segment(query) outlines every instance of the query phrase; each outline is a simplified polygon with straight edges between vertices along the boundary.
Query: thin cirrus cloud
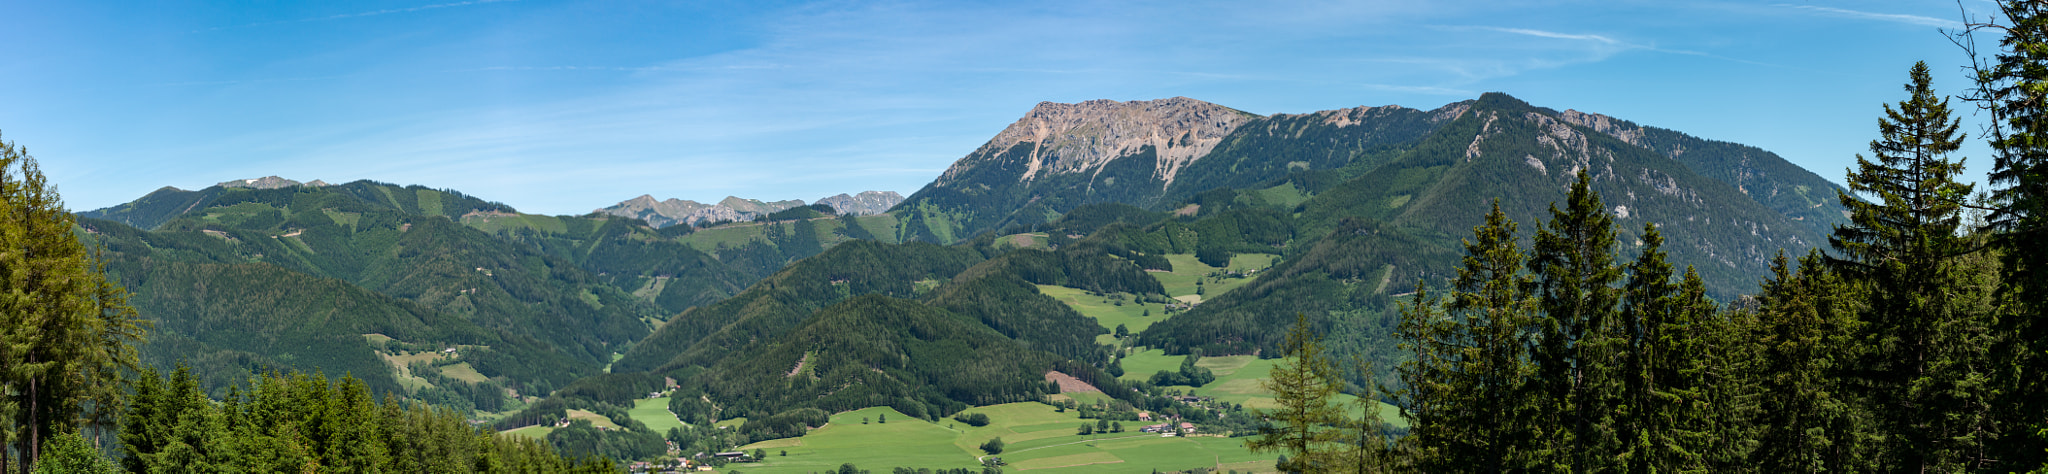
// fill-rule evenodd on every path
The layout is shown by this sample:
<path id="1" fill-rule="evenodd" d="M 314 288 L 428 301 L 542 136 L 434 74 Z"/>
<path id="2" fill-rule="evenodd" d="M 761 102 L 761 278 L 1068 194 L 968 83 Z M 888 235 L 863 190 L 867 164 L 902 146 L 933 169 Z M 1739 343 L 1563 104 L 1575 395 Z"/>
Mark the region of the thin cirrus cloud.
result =
<path id="1" fill-rule="evenodd" d="M 1507 33 L 1546 38 L 1588 41 L 1612 45 L 1631 47 L 1637 47 L 1636 45 L 1628 44 L 1606 36 L 1591 34 L 1573 34 L 1522 28 L 1482 27 L 1472 27 L 1470 28 Z"/>
<path id="2" fill-rule="evenodd" d="M 1838 8 L 1807 5 L 1778 4 L 1774 6 L 1808 11 L 1836 17 L 1880 21 L 1945 28 L 1952 28 L 1962 26 L 1959 21 L 1941 19 L 1916 15 L 1868 12 Z"/>

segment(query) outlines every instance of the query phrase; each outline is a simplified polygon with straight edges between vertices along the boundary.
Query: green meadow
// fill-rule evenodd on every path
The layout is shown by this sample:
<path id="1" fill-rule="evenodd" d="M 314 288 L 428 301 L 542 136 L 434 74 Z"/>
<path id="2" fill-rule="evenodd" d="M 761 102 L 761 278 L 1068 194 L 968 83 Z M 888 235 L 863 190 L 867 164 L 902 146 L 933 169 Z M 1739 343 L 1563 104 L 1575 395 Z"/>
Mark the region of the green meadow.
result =
<path id="1" fill-rule="evenodd" d="M 1229 267 L 1219 268 L 1202 263 L 1191 254 L 1166 254 L 1165 258 L 1172 264 L 1173 270 L 1169 272 L 1148 272 L 1163 285 L 1168 296 L 1184 299 L 1190 296 L 1195 296 L 1199 280 L 1203 289 L 1202 295 L 1193 302 L 1222 294 L 1250 282 L 1253 277 L 1237 278 L 1209 278 L 1209 274 L 1223 270 L 1247 271 L 1262 270 L 1270 266 L 1278 256 L 1269 254 L 1240 254 L 1232 257 Z"/>
<path id="2" fill-rule="evenodd" d="M 1095 318 L 1100 325 L 1107 329 L 1113 329 L 1120 324 L 1126 325 L 1129 331 L 1136 334 L 1154 323 L 1166 319 L 1165 306 L 1157 303 L 1142 304 L 1128 295 L 1094 296 L 1085 290 L 1049 285 L 1037 285 L 1040 292 L 1060 301 L 1085 316 Z M 1121 301 L 1123 305 L 1117 305 L 1115 301 Z"/>
<path id="3" fill-rule="evenodd" d="M 680 428 L 685 425 L 672 413 L 668 410 L 669 396 L 649 399 L 640 399 L 635 401 L 635 406 L 627 412 L 630 417 L 658 433 L 666 433 L 673 428 Z"/>
<path id="4" fill-rule="evenodd" d="M 729 465 L 727 470 L 754 473 L 803 473 L 828 471 L 848 463 L 878 473 L 897 467 L 926 468 L 978 468 L 983 452 L 977 447 L 990 439 L 1003 438 L 1006 448 L 999 456 L 1008 464 L 1005 470 L 1056 473 L 1176 471 L 1207 467 L 1270 472 L 1275 454 L 1253 454 L 1243 448 L 1243 438 L 1201 437 L 1170 437 L 1136 432 L 1136 423 L 1126 424 L 1127 432 L 1085 436 L 1075 434 L 1081 422 L 1077 412 L 1056 412 L 1049 405 L 1025 402 L 974 408 L 965 412 L 989 414 L 991 424 L 977 428 L 947 418 L 936 423 L 910 418 L 883 406 L 833 415 L 831 423 L 800 438 L 767 441 L 742 447 L 746 450 L 765 449 L 768 458 L 760 463 Z M 861 424 L 863 419 L 878 420 L 886 414 L 890 422 Z"/>

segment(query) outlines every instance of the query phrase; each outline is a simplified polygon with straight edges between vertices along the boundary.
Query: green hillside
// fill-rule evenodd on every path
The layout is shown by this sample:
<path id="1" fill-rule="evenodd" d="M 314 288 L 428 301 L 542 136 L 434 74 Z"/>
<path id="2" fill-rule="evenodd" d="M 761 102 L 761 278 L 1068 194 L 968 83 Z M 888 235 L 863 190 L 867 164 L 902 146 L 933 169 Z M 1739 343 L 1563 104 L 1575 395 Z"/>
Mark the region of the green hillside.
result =
<path id="1" fill-rule="evenodd" d="M 320 370 L 334 376 L 353 372 L 379 390 L 397 389 L 391 364 L 381 363 L 362 335 L 376 333 L 425 350 L 467 344 L 461 360 L 490 381 L 541 393 L 598 370 L 614 350 L 645 337 L 648 319 L 660 314 L 655 306 L 602 281 L 574 263 L 457 223 L 447 216 L 511 213 L 509 208 L 454 192 L 361 181 L 338 186 L 297 186 L 275 189 L 217 188 L 174 195 L 196 199 L 181 213 L 146 231 L 108 220 L 81 219 L 87 234 L 108 245 L 109 271 L 133 291 L 131 299 L 145 317 L 168 329 L 162 343 L 144 347 L 145 357 L 163 366 L 181 358 L 194 363 L 202 379 L 217 384 L 246 379 L 247 372 L 268 367 Z M 158 217 L 140 211 L 161 207 L 135 205 L 98 214 L 126 214 L 143 222 Z"/>

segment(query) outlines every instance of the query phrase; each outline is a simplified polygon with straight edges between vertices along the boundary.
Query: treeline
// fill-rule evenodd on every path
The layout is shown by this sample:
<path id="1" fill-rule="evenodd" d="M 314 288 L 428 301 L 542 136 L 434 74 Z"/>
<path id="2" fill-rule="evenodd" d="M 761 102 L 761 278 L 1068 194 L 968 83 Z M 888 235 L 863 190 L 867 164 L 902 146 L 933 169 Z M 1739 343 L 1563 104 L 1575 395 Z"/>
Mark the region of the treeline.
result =
<path id="1" fill-rule="evenodd" d="M 153 370 L 143 370 L 120 426 L 121 466 L 130 472 L 300 472 L 310 470 L 352 472 L 616 472 L 620 469 L 605 459 L 569 460 L 537 441 L 475 429 L 459 413 L 415 404 L 403 404 L 390 396 L 377 403 L 366 385 L 349 376 L 331 383 L 323 377 L 301 373 L 262 375 L 250 381 L 246 392 L 238 389 L 219 401 L 206 398 L 188 369 L 180 368 L 165 378 Z"/>

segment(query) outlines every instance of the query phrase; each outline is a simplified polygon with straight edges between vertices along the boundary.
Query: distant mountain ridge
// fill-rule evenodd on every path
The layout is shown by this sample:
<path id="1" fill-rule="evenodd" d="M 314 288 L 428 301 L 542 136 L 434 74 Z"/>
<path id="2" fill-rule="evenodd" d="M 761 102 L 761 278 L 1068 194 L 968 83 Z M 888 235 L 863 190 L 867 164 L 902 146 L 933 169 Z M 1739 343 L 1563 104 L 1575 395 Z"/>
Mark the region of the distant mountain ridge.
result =
<path id="1" fill-rule="evenodd" d="M 905 219 L 926 226 L 917 232 L 941 243 L 961 240 L 981 232 L 1041 224 L 1084 204 L 1114 202 L 1162 211 L 1212 189 L 1269 187 L 1290 176 L 1317 181 L 1296 184 L 1319 188 L 1358 177 L 1409 152 L 1446 124 L 1465 115 L 1483 99 L 1456 102 L 1428 111 L 1395 106 L 1361 107 L 1297 114 L 1256 115 L 1184 97 L 1151 101 L 1089 101 L 1076 104 L 1041 103 L 901 204 Z M 1813 231 L 1823 233 L 1844 219 L 1833 191 L 1840 187 L 1767 151 L 1740 144 L 1704 139 L 1596 114 L 1529 107 L 1555 127 L 1579 127 L 1661 155 L 1700 174 L 1726 184 Z M 1476 153 L 1485 137 L 1468 137 L 1468 153 Z"/>
<path id="2" fill-rule="evenodd" d="M 729 196 L 715 204 L 710 204 L 674 198 L 659 200 L 650 195 L 643 195 L 611 206 L 597 209 L 592 212 L 641 219 L 658 229 L 680 224 L 695 225 L 724 221 L 746 221 L 769 214 L 806 205 L 804 200 L 765 201 Z M 841 194 L 820 199 L 818 203 L 830 205 L 840 213 L 857 216 L 878 214 L 887 210 L 903 200 L 901 195 L 893 191 L 865 191 L 855 195 Z"/>

